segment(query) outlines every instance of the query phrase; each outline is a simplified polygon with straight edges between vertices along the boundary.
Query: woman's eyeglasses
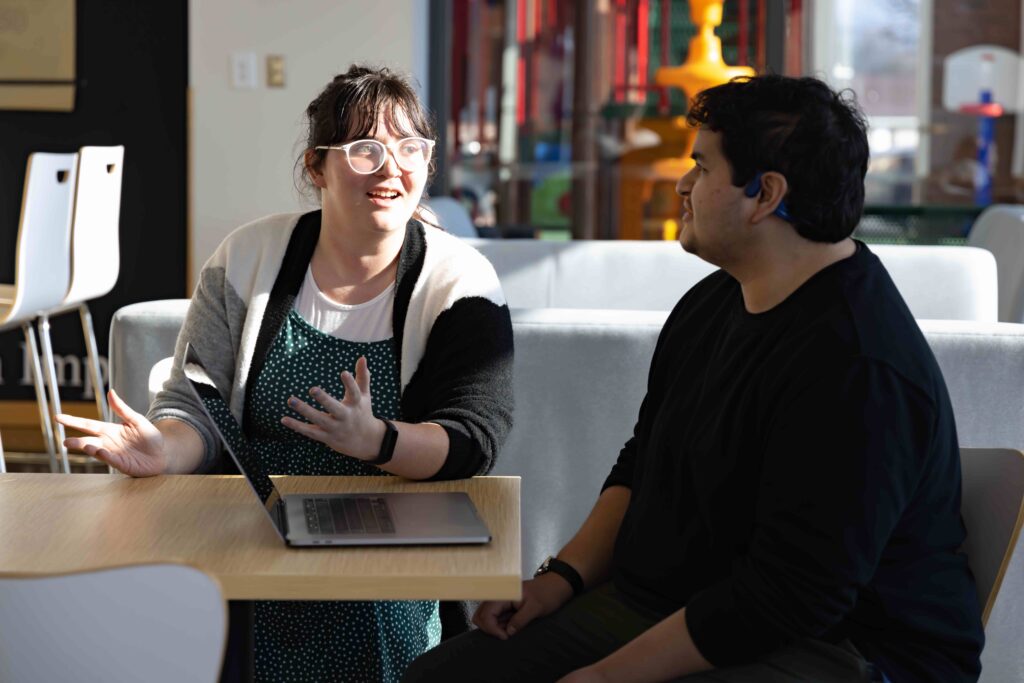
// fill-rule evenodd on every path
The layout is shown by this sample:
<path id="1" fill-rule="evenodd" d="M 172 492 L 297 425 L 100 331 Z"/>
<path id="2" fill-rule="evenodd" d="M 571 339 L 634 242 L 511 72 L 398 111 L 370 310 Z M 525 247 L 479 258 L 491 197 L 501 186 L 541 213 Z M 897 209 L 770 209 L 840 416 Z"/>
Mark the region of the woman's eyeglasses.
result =
<path id="1" fill-rule="evenodd" d="M 416 172 L 426 167 L 430 160 L 435 141 L 419 137 L 408 137 L 388 145 L 373 139 L 358 140 L 338 146 L 316 145 L 315 150 L 327 150 L 331 149 L 344 151 L 349 165 L 353 171 L 359 174 L 371 174 L 376 172 L 385 164 L 389 150 L 393 155 L 399 167 L 406 172 Z"/>

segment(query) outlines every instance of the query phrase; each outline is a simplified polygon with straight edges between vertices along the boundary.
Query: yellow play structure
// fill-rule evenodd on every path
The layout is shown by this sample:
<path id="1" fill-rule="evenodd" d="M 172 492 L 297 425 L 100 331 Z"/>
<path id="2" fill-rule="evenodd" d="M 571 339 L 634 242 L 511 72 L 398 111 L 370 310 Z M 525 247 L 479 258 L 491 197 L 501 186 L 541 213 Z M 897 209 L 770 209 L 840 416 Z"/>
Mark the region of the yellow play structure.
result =
<path id="1" fill-rule="evenodd" d="M 677 225 L 675 218 L 664 220 L 656 234 L 644 230 L 644 208 L 650 204 L 664 203 L 665 199 L 655 196 L 655 187 L 668 181 L 675 182 L 693 166 L 690 156 L 695 131 L 686 124 L 684 116 L 640 119 L 636 125 L 656 133 L 661 139 L 661 144 L 628 152 L 621 157 L 622 170 L 619 238 L 624 239 L 641 239 L 656 236 L 666 239 L 676 239 Z M 686 61 L 678 66 L 663 66 L 656 71 L 655 81 L 658 85 L 679 88 L 684 91 L 688 101 L 704 89 L 727 82 L 736 76 L 751 76 L 755 74 L 751 67 L 726 65 L 723 59 L 721 39 L 715 35 L 715 28 L 722 23 L 723 0 L 690 0 L 690 18 L 699 31 L 690 41 Z M 655 210 L 650 213 L 665 215 L 662 211 Z"/>

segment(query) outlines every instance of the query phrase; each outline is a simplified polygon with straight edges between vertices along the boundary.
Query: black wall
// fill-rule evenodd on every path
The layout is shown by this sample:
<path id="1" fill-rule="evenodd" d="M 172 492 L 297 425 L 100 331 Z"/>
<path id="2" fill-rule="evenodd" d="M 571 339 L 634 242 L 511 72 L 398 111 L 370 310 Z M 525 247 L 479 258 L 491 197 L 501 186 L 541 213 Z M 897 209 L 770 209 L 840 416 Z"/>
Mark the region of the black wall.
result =
<path id="1" fill-rule="evenodd" d="M 133 301 L 185 297 L 186 239 L 186 176 L 187 0 L 140 2 L 136 0 L 79 0 L 77 7 L 77 91 L 73 113 L 18 112 L 0 111 L 0 283 L 13 283 L 16 239 L 27 156 L 32 151 L 71 152 L 84 145 L 125 145 L 125 155 L 120 222 L 121 265 L 117 284 L 109 295 L 90 303 L 101 354 L 106 355 L 109 324 L 114 310 Z M 1 399 L 34 399 L 31 386 L 22 386 L 22 337 L 20 330 L 0 334 Z M 86 355 L 77 313 L 53 319 L 55 354 Z M 82 400 L 82 389 L 65 384 L 61 392 L 62 400 Z"/>

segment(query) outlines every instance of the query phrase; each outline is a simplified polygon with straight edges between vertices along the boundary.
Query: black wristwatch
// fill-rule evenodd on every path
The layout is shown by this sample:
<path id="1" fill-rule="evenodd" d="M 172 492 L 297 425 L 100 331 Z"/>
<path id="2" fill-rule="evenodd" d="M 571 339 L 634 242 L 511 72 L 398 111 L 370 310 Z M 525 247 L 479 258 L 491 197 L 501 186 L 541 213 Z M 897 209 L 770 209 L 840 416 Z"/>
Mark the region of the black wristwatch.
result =
<path id="1" fill-rule="evenodd" d="M 535 572 L 534 577 L 538 577 L 549 572 L 559 575 L 569 583 L 573 591 L 574 598 L 584 593 L 584 584 L 581 576 L 572 566 L 565 562 L 560 560 L 553 556 L 549 556 L 540 566 Z"/>
<path id="2" fill-rule="evenodd" d="M 397 441 L 398 431 L 394 424 L 390 421 L 386 419 L 380 418 L 385 425 L 385 431 L 379 452 L 376 458 L 366 461 L 370 464 L 375 465 L 381 465 L 387 463 L 392 459 Z"/>

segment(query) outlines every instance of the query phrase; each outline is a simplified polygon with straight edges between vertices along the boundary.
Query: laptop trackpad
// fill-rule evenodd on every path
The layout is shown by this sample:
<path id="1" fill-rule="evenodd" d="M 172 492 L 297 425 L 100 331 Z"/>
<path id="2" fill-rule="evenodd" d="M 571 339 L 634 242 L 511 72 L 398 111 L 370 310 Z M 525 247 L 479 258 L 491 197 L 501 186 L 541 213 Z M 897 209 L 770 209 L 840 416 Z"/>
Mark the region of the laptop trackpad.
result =
<path id="1" fill-rule="evenodd" d="M 392 494 L 385 496 L 395 521 L 396 534 L 403 534 L 420 536 L 441 535 L 461 535 L 472 533 L 486 532 L 486 528 L 478 517 L 474 507 L 468 495 L 460 492 L 451 493 L 414 493 Z"/>

